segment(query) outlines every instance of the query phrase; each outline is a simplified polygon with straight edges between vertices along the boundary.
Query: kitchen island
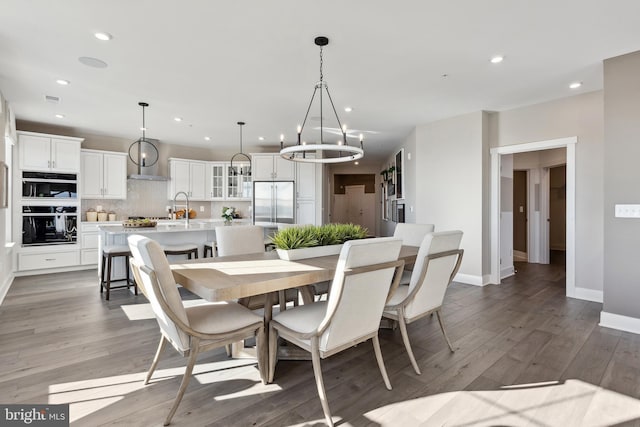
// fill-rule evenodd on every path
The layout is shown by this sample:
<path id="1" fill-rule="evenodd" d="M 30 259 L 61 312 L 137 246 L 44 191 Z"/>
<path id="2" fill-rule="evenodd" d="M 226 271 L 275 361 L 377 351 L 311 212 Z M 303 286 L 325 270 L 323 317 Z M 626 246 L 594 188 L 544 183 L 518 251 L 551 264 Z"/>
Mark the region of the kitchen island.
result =
<path id="1" fill-rule="evenodd" d="M 155 227 L 125 227 L 121 224 L 109 224 L 99 225 L 98 260 L 102 260 L 102 249 L 106 246 L 126 246 L 128 235 L 143 235 L 154 240 L 163 245 L 194 244 L 198 247 L 198 256 L 203 257 L 204 244 L 210 244 L 215 241 L 215 227 L 224 225 L 223 220 L 190 220 L 188 224 L 183 220 L 159 220 Z M 124 260 L 115 258 L 112 270 L 112 279 L 125 277 Z M 233 222 L 231 226 L 242 226 L 251 224 L 250 219 L 240 219 Z M 185 260 L 185 256 L 168 255 L 169 261 Z M 98 262 L 98 275 L 101 275 L 101 262 Z"/>

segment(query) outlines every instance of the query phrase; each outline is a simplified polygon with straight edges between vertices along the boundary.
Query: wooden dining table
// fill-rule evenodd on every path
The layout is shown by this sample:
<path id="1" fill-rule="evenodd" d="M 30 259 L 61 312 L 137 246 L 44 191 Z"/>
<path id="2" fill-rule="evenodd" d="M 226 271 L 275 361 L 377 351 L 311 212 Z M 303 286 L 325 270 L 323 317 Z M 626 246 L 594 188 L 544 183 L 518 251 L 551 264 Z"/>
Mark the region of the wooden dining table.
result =
<path id="1" fill-rule="evenodd" d="M 234 300 L 265 294 L 264 320 L 266 341 L 258 344 L 257 355 L 260 361 L 262 380 L 267 379 L 268 361 L 268 325 L 272 315 L 272 307 L 279 291 L 296 288 L 300 289 L 305 303 L 313 302 L 313 294 L 309 286 L 316 283 L 332 280 L 335 272 L 339 255 L 334 255 L 290 261 L 279 258 L 276 251 L 264 253 L 189 260 L 170 265 L 177 284 L 208 301 L 214 302 Z M 407 264 L 414 264 L 419 247 L 402 246 L 399 257 Z"/>

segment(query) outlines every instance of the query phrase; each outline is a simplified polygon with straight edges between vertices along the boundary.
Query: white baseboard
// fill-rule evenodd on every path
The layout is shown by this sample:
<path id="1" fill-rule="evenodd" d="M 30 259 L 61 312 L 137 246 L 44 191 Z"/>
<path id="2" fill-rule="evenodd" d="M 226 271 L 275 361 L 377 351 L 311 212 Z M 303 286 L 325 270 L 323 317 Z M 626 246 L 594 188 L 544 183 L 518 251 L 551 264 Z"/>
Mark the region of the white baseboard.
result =
<path id="1" fill-rule="evenodd" d="M 13 273 L 10 273 L 5 279 L 4 283 L 0 286 L 0 305 L 1 305 L 15 277 Z"/>
<path id="2" fill-rule="evenodd" d="M 466 284 L 478 286 L 486 286 L 489 282 L 489 275 L 482 276 L 472 275 L 459 273 L 455 276 L 453 281 Z"/>
<path id="3" fill-rule="evenodd" d="M 568 292 L 566 296 L 573 298 L 595 302 L 602 303 L 603 301 L 603 291 L 584 288 L 579 288 L 577 287 L 573 289 L 573 292 Z"/>
<path id="4" fill-rule="evenodd" d="M 514 275 L 515 274 L 515 270 L 514 266 L 512 266 L 505 268 L 501 269 L 501 279 L 503 279 Z"/>
<path id="5" fill-rule="evenodd" d="M 638 334 L 640 334 L 640 319 L 606 312 L 602 311 L 601 313 L 599 326 L 601 326 Z"/>

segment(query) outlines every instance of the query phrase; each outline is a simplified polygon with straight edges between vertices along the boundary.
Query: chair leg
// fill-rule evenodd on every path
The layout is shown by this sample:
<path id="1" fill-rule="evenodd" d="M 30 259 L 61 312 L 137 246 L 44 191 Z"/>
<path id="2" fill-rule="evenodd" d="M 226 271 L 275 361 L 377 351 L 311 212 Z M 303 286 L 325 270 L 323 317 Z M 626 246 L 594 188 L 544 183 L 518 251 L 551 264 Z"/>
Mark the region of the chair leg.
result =
<path id="1" fill-rule="evenodd" d="M 225 349 L 227 356 L 227 357 L 231 357 L 232 353 L 232 346 L 231 344 L 227 344 L 226 346 L 225 344 Z"/>
<path id="2" fill-rule="evenodd" d="M 455 352 L 445 330 L 441 314 L 440 315 L 440 310 L 437 310 L 436 313 L 442 332 L 451 352 Z"/>
<path id="3" fill-rule="evenodd" d="M 320 361 L 318 337 L 313 337 L 311 344 L 311 352 L 313 368 L 317 386 L 318 393 L 326 420 L 329 427 L 333 427 L 334 426 L 331 415 L 324 385 Z"/>
<path id="4" fill-rule="evenodd" d="M 100 293 L 102 294 L 104 289 L 105 277 L 105 260 L 106 262 L 105 254 L 102 255 L 101 266 L 100 286 Z"/>
<path id="5" fill-rule="evenodd" d="M 110 292 L 111 272 L 112 262 L 112 258 L 109 254 L 107 261 L 106 282 L 106 300 L 108 301 L 110 297 Z"/>
<path id="6" fill-rule="evenodd" d="M 195 337 L 191 337 L 192 342 L 188 361 L 182 381 L 177 395 L 173 405 L 165 421 L 164 426 L 169 425 L 182 399 L 187 387 L 191 377 L 192 373 L 196 360 L 198 352 L 198 348 L 200 340 Z"/>
<path id="7" fill-rule="evenodd" d="M 154 358 L 153 360 L 150 368 L 145 379 L 144 383 L 146 386 L 149 382 L 156 368 L 160 358 L 161 354 L 163 351 L 166 345 L 167 341 L 164 335 L 161 335 L 161 339 Z"/>
<path id="8" fill-rule="evenodd" d="M 271 325 L 269 325 L 269 350 L 268 359 L 269 365 L 268 372 L 269 370 L 268 379 L 268 383 L 273 382 L 274 375 L 277 362 L 278 340 L 278 333 L 276 329 Z"/>
<path id="9" fill-rule="evenodd" d="M 393 390 L 389 380 L 382 355 L 378 335 L 376 334 L 372 339 L 375 354 L 378 365 L 386 387 L 389 390 Z"/>
<path id="10" fill-rule="evenodd" d="M 412 365 L 416 373 L 419 375 L 422 374 L 418 366 L 412 350 L 404 317 L 404 313 L 400 310 L 398 313 L 398 324 L 399 324 L 402 337 L 406 350 Z"/>

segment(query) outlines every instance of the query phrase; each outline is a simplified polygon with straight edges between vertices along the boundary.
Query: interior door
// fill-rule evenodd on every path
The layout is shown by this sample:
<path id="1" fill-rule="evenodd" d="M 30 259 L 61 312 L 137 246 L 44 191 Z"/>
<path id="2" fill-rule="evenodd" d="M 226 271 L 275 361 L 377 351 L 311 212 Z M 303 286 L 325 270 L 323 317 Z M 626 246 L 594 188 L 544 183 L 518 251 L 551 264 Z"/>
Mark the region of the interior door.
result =
<path id="1" fill-rule="evenodd" d="M 373 197 L 367 197 L 364 191 L 365 187 L 364 185 L 355 185 L 353 186 L 345 186 L 346 208 L 346 216 L 347 222 L 360 225 L 366 228 L 373 233 L 375 229 L 375 221 L 374 217 L 375 207 L 375 195 L 372 194 Z"/>

